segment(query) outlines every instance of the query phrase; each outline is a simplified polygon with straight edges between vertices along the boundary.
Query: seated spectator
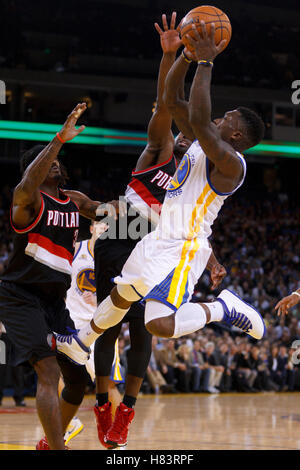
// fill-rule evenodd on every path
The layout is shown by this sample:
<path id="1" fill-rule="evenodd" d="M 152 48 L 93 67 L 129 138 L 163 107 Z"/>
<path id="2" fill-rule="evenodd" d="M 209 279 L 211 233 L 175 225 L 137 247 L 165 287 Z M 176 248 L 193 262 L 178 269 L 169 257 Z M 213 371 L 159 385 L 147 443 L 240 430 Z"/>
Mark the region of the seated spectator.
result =
<path id="1" fill-rule="evenodd" d="M 220 385 L 222 376 L 224 372 L 224 366 L 221 365 L 215 353 L 215 346 L 213 342 L 208 342 L 205 347 L 204 359 L 208 364 L 210 370 L 209 385 L 207 391 L 210 393 L 220 393 L 218 388 Z"/>
<path id="2" fill-rule="evenodd" d="M 231 367 L 232 363 L 229 359 L 229 345 L 226 343 L 222 343 L 220 346 L 220 355 L 219 357 L 220 363 L 224 368 L 224 372 L 221 379 L 220 386 L 220 391 L 225 392 L 229 392 L 232 388 L 232 371 Z"/>
<path id="3" fill-rule="evenodd" d="M 167 383 L 168 384 L 173 386 L 180 391 L 184 390 L 186 381 L 185 376 L 187 368 L 185 364 L 180 362 L 176 354 L 175 347 L 175 343 L 174 339 L 170 339 L 165 342 L 164 348 L 160 350 L 159 355 L 159 359 L 160 369 Z"/>
<path id="4" fill-rule="evenodd" d="M 152 351 L 149 364 L 147 370 L 147 378 L 151 387 L 153 392 L 157 394 L 162 392 L 163 393 L 174 391 L 173 390 L 172 386 L 168 386 L 166 382 L 159 369 L 159 352 L 156 347 L 158 343 L 157 337 L 153 336 L 152 339 Z"/>
<path id="5" fill-rule="evenodd" d="M 236 378 L 238 390 L 244 392 L 251 392 L 255 391 L 253 385 L 256 379 L 257 375 L 257 371 L 252 368 L 249 351 L 249 346 L 243 340 L 238 348 L 238 352 L 236 356 Z"/>
<path id="6" fill-rule="evenodd" d="M 207 362 L 204 361 L 203 355 L 201 351 L 201 343 L 199 340 L 195 340 L 193 344 L 193 349 L 190 354 L 191 356 L 192 378 L 191 380 L 192 391 L 195 393 L 202 391 L 208 390 L 209 385 L 210 369 Z M 202 386 L 199 385 L 202 383 Z"/>
<path id="7" fill-rule="evenodd" d="M 176 353 L 179 364 L 178 365 L 176 373 L 178 380 L 178 389 L 182 392 L 186 393 L 190 393 L 190 386 L 192 371 L 192 362 L 191 358 L 190 349 L 187 344 L 182 344 L 178 349 Z"/>

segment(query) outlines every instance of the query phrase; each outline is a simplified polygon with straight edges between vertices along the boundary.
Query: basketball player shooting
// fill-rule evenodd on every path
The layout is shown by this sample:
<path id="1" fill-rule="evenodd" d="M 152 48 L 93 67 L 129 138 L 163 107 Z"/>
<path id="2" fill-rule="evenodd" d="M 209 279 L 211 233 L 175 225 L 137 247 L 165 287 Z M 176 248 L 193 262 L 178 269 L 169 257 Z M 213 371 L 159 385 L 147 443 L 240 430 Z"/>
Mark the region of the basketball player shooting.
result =
<path id="1" fill-rule="evenodd" d="M 186 47 L 170 70 L 166 80 L 165 100 L 179 128 L 193 143 L 186 153 L 168 187 L 157 228 L 138 243 L 125 264 L 120 275 L 113 280 L 117 285 L 112 292 L 98 307 L 89 329 L 78 332 L 79 339 L 87 346 L 92 335 L 99 334 L 122 319 L 132 303 L 142 299 L 146 300 L 145 321 L 147 330 L 156 336 L 177 338 L 199 330 L 211 322 L 223 322 L 236 326 L 254 339 L 261 339 L 265 332 L 264 321 L 258 312 L 232 292 L 225 288 L 213 303 L 190 303 L 190 299 L 196 283 L 201 276 L 211 255 L 211 248 L 208 241 L 212 226 L 225 200 L 242 185 L 246 172 L 246 162 L 240 153 L 260 142 L 264 133 L 264 124 L 256 113 L 246 107 L 227 112 L 223 118 L 211 122 L 211 105 L 210 88 L 213 64 L 224 43 L 216 47 L 214 23 L 211 27 L 211 34 L 207 34 L 205 23 L 201 23 L 202 32 L 201 36 L 194 27 L 194 38 L 188 37 L 189 42 L 194 51 L 192 55 Z M 189 102 L 184 101 L 180 95 L 180 87 L 192 62 L 196 62 L 197 66 L 191 89 Z M 58 350 L 72 358 L 78 357 L 78 342 L 69 340 L 57 343 Z"/>

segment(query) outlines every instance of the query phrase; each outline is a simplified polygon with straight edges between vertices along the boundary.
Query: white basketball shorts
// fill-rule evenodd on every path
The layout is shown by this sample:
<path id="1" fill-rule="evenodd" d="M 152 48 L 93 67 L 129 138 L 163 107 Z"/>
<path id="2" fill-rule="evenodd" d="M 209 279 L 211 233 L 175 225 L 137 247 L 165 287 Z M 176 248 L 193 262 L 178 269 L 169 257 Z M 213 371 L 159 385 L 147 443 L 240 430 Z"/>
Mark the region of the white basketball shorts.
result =
<path id="1" fill-rule="evenodd" d="M 121 274 L 114 279 L 114 282 L 119 285 L 129 285 L 145 300 L 157 300 L 169 306 L 175 311 L 184 303 L 189 301 L 193 293 L 195 285 L 198 281 L 206 267 L 208 261 L 211 254 L 211 249 L 207 239 L 196 238 L 191 240 L 163 239 L 157 239 L 157 233 L 154 231 L 143 238 L 136 246 L 124 265 Z"/>

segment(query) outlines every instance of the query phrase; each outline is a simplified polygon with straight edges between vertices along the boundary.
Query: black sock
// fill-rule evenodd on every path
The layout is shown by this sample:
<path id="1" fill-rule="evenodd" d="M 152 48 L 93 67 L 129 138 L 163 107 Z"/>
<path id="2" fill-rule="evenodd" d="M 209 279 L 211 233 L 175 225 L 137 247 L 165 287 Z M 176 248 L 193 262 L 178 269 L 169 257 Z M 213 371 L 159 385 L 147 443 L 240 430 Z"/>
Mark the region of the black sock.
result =
<path id="1" fill-rule="evenodd" d="M 96 395 L 97 407 L 102 406 L 108 402 L 108 392 L 106 393 L 96 393 Z"/>
<path id="2" fill-rule="evenodd" d="M 123 398 L 123 404 L 130 408 L 133 408 L 135 405 L 137 399 L 135 398 L 137 397 L 130 396 L 125 394 Z"/>

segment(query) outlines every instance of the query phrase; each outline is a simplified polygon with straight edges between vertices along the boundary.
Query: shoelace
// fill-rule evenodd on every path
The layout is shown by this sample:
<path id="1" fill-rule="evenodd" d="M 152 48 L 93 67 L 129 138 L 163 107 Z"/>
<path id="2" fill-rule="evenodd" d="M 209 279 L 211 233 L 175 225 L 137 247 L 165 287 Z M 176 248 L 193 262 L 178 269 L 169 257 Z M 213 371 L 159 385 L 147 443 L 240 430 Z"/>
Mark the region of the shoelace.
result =
<path id="1" fill-rule="evenodd" d="M 66 335 L 56 334 L 56 339 L 60 342 L 64 343 L 65 342 L 69 344 L 71 344 L 72 343 L 73 335 Z"/>
<path id="2" fill-rule="evenodd" d="M 228 320 L 229 318 L 231 324 L 237 327 L 246 333 L 249 332 L 249 331 L 252 327 L 251 321 L 247 318 L 247 316 L 242 313 L 237 312 L 233 307 L 228 317 Z"/>

